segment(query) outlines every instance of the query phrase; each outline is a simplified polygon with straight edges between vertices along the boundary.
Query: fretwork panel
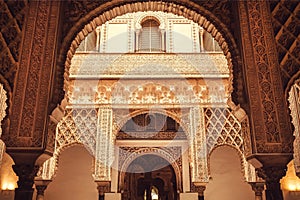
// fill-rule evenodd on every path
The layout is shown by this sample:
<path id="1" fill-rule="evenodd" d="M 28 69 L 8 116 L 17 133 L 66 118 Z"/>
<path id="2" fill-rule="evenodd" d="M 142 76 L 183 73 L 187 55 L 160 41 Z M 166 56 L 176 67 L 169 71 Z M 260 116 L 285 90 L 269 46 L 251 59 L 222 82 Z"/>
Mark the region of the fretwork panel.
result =
<path id="1" fill-rule="evenodd" d="M 55 152 L 61 151 L 60 149 L 72 144 L 76 143 L 85 145 L 85 146 L 93 155 L 96 147 L 97 123 L 97 110 L 93 108 L 86 108 L 88 109 L 82 108 L 78 109 L 72 108 L 74 109 L 67 109 L 65 117 L 60 121 L 57 127 L 57 130 L 55 144 Z"/>
<path id="2" fill-rule="evenodd" d="M 231 112 L 228 108 L 205 108 L 204 111 L 205 117 L 207 144 L 207 153 L 209 154 L 216 145 L 220 145 L 227 144 L 235 147 L 244 153 L 244 143 L 242 135 L 242 129 L 241 124 Z"/>
<path id="3" fill-rule="evenodd" d="M 112 109 L 110 108 L 100 108 L 98 114 L 98 121 L 97 140 L 96 149 L 95 164 L 94 179 L 98 181 L 110 181 L 111 179 L 111 165 L 113 161 L 114 143 L 112 135 Z"/>

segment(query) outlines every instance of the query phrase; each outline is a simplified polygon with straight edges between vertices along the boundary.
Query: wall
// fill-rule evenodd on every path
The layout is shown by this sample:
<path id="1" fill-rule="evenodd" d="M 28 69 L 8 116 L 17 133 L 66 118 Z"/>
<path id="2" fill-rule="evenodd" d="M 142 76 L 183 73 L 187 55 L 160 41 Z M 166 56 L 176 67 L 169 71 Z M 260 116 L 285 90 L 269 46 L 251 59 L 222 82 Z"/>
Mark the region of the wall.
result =
<path id="1" fill-rule="evenodd" d="M 244 181 L 243 175 L 241 169 L 240 159 L 237 153 L 237 151 L 230 147 L 225 146 L 215 149 L 212 153 L 210 159 L 210 164 L 211 176 L 212 178 L 208 184 L 205 193 L 205 200 L 251 200 L 255 198 L 255 194 L 252 190 L 250 185 Z"/>
<path id="2" fill-rule="evenodd" d="M 48 200 L 97 200 L 98 196 L 97 185 L 93 180 L 92 173 L 92 164 L 93 160 L 92 157 L 84 147 L 79 146 L 75 146 L 65 150 L 60 156 L 57 174 L 52 183 L 49 184 L 47 189 L 45 192 L 45 199 Z"/>

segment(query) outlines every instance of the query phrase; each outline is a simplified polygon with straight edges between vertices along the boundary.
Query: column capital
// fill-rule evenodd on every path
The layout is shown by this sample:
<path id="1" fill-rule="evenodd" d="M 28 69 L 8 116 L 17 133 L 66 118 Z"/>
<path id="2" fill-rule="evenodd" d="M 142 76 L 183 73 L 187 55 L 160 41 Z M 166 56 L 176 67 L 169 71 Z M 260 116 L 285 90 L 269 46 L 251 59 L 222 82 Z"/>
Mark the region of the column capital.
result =
<path id="1" fill-rule="evenodd" d="M 264 192 L 265 182 L 249 182 L 250 186 L 251 184 L 252 189 L 255 193 L 255 196 L 262 196 L 263 190 Z"/>
<path id="2" fill-rule="evenodd" d="M 264 167 L 257 169 L 257 175 L 262 178 L 266 181 L 266 200 L 283 200 L 283 196 L 280 185 L 280 180 L 286 173 L 286 166 L 272 166 L 270 167 Z"/>
<path id="3" fill-rule="evenodd" d="M 204 192 L 206 188 L 206 184 L 208 183 L 197 182 L 193 182 L 191 188 L 191 192 L 199 193 L 198 194 L 198 196 L 204 196 Z"/>
<path id="4" fill-rule="evenodd" d="M 19 179 L 17 183 L 18 183 L 18 188 L 21 189 L 32 189 L 33 184 L 34 182 L 34 178 L 36 175 L 39 169 L 39 166 L 27 164 L 15 164 L 17 165 L 13 165 L 12 167 L 14 171 L 18 177 Z"/>
<path id="5" fill-rule="evenodd" d="M 110 188 L 110 181 L 96 181 L 98 191 L 99 195 L 103 196 L 105 192 L 106 193 L 107 193 L 111 191 Z"/>
<path id="6" fill-rule="evenodd" d="M 270 167 L 264 167 L 257 169 L 256 168 L 257 174 L 260 178 L 262 178 L 267 182 L 265 183 L 274 182 L 279 182 L 282 177 L 285 176 L 286 172 L 286 166 L 274 166 Z"/>

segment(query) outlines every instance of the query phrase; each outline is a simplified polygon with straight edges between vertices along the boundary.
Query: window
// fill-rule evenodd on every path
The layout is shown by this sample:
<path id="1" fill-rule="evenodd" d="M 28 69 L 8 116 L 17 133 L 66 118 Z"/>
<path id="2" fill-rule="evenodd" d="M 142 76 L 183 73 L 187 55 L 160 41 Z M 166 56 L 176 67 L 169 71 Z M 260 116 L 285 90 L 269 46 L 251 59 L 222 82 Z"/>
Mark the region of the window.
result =
<path id="1" fill-rule="evenodd" d="M 161 51 L 161 34 L 159 29 L 159 25 L 160 25 L 156 20 L 152 19 L 148 19 L 141 24 L 142 27 L 139 38 L 139 51 L 153 52 L 157 51 Z"/>
<path id="2" fill-rule="evenodd" d="M 78 51 L 84 52 L 93 51 L 98 51 L 96 47 L 97 39 L 97 35 L 96 31 L 94 31 L 90 33 L 85 38 L 80 44 L 77 50 Z"/>
<path id="3" fill-rule="evenodd" d="M 204 50 L 210 52 L 218 52 L 222 51 L 217 41 L 213 38 L 211 34 L 205 31 L 204 30 L 203 38 L 203 42 Z"/>

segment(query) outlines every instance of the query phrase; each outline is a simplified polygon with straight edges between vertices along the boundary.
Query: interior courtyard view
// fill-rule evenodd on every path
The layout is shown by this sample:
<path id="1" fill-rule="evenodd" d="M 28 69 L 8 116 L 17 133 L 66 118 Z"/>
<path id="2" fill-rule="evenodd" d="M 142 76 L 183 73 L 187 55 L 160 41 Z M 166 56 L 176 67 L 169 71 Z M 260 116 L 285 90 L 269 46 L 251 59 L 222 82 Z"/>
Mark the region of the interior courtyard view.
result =
<path id="1" fill-rule="evenodd" d="M 0 200 L 300 200 L 300 0 L 81 0 L 0 0 Z"/>

